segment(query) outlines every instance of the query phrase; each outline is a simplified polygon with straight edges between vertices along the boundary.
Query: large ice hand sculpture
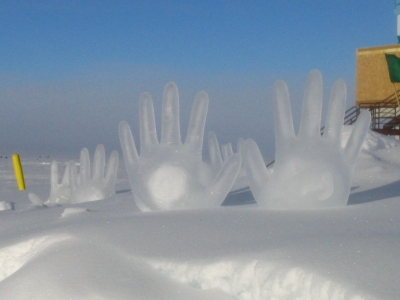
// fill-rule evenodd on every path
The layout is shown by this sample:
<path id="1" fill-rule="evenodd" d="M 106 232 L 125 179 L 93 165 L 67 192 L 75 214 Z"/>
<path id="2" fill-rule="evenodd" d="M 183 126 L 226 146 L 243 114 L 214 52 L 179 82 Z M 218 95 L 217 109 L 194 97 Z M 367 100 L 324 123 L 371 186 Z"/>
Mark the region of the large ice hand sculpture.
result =
<path id="1" fill-rule="evenodd" d="M 210 165 L 202 161 L 202 151 L 204 130 L 208 106 L 208 95 L 204 92 L 199 92 L 195 99 L 192 110 L 185 144 L 181 142 L 179 115 L 179 96 L 177 86 L 171 81 L 164 89 L 163 98 L 161 138 L 160 143 L 157 136 L 152 98 L 148 93 L 142 94 L 140 100 L 140 157 L 137 151 L 129 125 L 125 122 L 121 122 L 119 126 L 120 139 L 127 172 L 136 204 L 141 211 L 215 207 L 221 205 L 236 179 L 241 163 L 241 157 L 237 154 L 232 155 L 221 167 L 215 176 Z"/>
<path id="2" fill-rule="evenodd" d="M 99 200 L 110 197 L 115 194 L 115 183 L 117 175 L 119 158 L 117 151 L 113 151 L 110 156 L 107 168 L 105 162 L 105 150 L 103 145 L 98 145 L 96 149 L 93 161 L 93 173 L 91 174 L 89 151 L 85 148 L 81 150 L 80 161 L 79 174 L 76 165 L 74 161 L 70 161 L 67 165 L 61 183 L 59 183 L 58 174 L 58 166 L 57 161 L 53 161 L 51 165 L 51 185 L 49 197 L 47 201 L 43 201 L 36 195 L 32 193 L 28 194 L 29 199 L 36 205 L 43 205 L 47 206 L 77 203 Z"/>
<path id="3" fill-rule="evenodd" d="M 322 100 L 322 77 L 319 71 L 315 70 L 309 73 L 305 91 L 300 128 L 297 137 L 294 132 L 288 89 L 284 81 L 278 81 L 275 85 L 275 96 L 274 94 L 276 149 L 275 164 L 272 171 L 266 168 L 258 146 L 253 140 L 246 140 L 243 158 L 252 193 L 260 207 L 271 208 L 310 208 L 346 206 L 350 192 L 353 173 L 356 161 L 370 123 L 370 115 L 368 111 L 362 111 L 355 125 L 347 144 L 342 148 L 342 133 L 346 94 L 346 87 L 344 81 L 340 80 L 336 81 L 331 92 L 331 95 L 323 137 L 320 132 Z"/>

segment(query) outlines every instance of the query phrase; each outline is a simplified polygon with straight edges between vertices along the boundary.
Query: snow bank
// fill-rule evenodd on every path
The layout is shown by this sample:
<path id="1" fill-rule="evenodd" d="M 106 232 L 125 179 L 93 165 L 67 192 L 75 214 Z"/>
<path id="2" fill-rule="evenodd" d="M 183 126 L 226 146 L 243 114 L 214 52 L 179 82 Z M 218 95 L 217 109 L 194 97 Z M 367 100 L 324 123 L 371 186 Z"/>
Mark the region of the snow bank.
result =
<path id="1" fill-rule="evenodd" d="M 27 200 L 29 191 L 45 196 L 49 189 L 50 163 L 35 160 L 27 161 L 25 169 L 28 191 L 17 191 L 10 167 L 3 169 L 0 193 L 0 201 L 13 201 L 16 209 L 0 211 L 0 299 L 173 299 L 214 300 L 327 299 L 396 299 L 400 293 L 398 281 L 400 266 L 398 251 L 400 247 L 400 165 L 377 157 L 376 152 L 386 148 L 396 154 L 399 148 L 393 141 L 379 135 L 374 138 L 377 146 L 363 151 L 356 168 L 350 203 L 347 207 L 292 211 L 258 210 L 254 205 L 142 213 L 134 206 L 127 176 L 122 170 L 117 181 L 117 194 L 105 200 L 45 208 L 35 206 Z"/>
<path id="2" fill-rule="evenodd" d="M 247 262 L 242 260 L 235 261 L 231 260 L 229 261 L 221 261 L 210 264 L 199 264 L 195 265 L 186 263 L 182 264 L 170 262 L 153 262 L 152 266 L 161 272 L 180 282 L 186 283 L 194 288 L 205 289 L 213 289 L 217 288 L 242 300 L 281 299 L 312 299 L 353 300 L 374 299 L 357 292 L 353 291 L 348 287 L 342 285 L 299 267 L 292 267 L 279 262 L 275 262 L 271 263 L 255 260 Z"/>

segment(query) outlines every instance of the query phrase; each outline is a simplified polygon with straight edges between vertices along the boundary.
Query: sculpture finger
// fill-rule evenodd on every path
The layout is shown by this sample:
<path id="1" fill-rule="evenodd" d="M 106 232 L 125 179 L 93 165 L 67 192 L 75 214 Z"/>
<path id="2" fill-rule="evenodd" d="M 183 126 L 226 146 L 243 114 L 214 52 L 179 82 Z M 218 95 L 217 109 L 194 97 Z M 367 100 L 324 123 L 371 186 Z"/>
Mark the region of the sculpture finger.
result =
<path id="1" fill-rule="evenodd" d="M 95 180 L 102 180 L 104 176 L 105 164 L 105 149 L 103 145 L 99 144 L 96 148 L 93 161 L 93 172 L 92 179 Z"/>
<path id="2" fill-rule="evenodd" d="M 357 157 L 364 141 L 370 125 L 371 119 L 371 113 L 367 110 L 361 110 L 360 114 L 355 124 L 344 150 L 344 154 L 347 158 L 349 162 L 356 162 Z"/>
<path id="3" fill-rule="evenodd" d="M 227 143 L 229 144 L 222 145 L 221 149 L 222 155 L 224 161 L 228 159 L 232 154 L 233 156 L 233 150 L 232 145 L 231 143 Z"/>
<path id="4" fill-rule="evenodd" d="M 337 80 L 332 88 L 330 100 L 327 114 L 326 123 L 324 131 L 323 138 L 329 139 L 333 143 L 331 144 L 341 148 L 341 143 L 343 124 L 344 114 L 345 110 L 346 94 L 346 83 L 342 80 Z"/>
<path id="5" fill-rule="evenodd" d="M 123 121 L 119 123 L 119 134 L 120 142 L 126 167 L 128 174 L 132 171 L 135 165 L 139 161 L 139 157 L 132 134 L 131 130 L 127 122 Z"/>
<path id="6" fill-rule="evenodd" d="M 105 185 L 109 187 L 114 187 L 117 176 L 118 170 L 119 156 L 118 152 L 114 150 L 110 155 L 107 166 L 107 169 L 105 177 Z"/>
<path id="7" fill-rule="evenodd" d="M 218 172 L 221 168 L 223 164 L 223 162 L 218 142 L 217 138 L 214 132 L 209 132 L 208 135 L 208 143 L 210 160 L 211 166 L 214 172 Z"/>
<path id="8" fill-rule="evenodd" d="M 287 140 L 295 137 L 293 122 L 288 89 L 286 83 L 281 80 L 275 83 L 274 88 L 274 113 L 276 148 L 276 152 L 280 154 L 282 147 L 283 149 Z"/>
<path id="9" fill-rule="evenodd" d="M 196 96 L 191 113 L 187 136 L 185 141 L 185 145 L 187 145 L 194 152 L 201 154 L 203 143 L 205 126 L 208 108 L 209 99 L 207 93 L 201 90 Z"/>
<path id="10" fill-rule="evenodd" d="M 151 96 L 147 93 L 143 93 L 140 98 L 139 110 L 140 126 L 140 153 L 142 154 L 150 151 L 159 145 L 158 141 L 156 127 L 154 112 L 153 102 Z"/>
<path id="11" fill-rule="evenodd" d="M 231 189 L 236 179 L 240 169 L 242 160 L 240 154 L 232 154 L 224 163 L 222 167 L 217 174 L 213 182 L 210 187 L 208 192 L 208 196 L 206 199 L 207 205 L 216 206 L 220 206 L 223 202 Z"/>
<path id="12" fill-rule="evenodd" d="M 179 115 L 179 95 L 177 86 L 173 82 L 169 82 L 165 87 L 163 95 L 162 120 L 161 139 L 161 143 L 168 144 L 181 144 L 180 126 Z"/>
<path id="13" fill-rule="evenodd" d="M 244 143 L 244 139 L 240 137 L 237 142 L 237 153 L 241 154 L 242 155 Z"/>
<path id="14" fill-rule="evenodd" d="M 298 137 L 316 137 L 320 136 L 321 120 L 322 104 L 323 94 L 322 81 L 322 77 L 321 73 L 317 70 L 312 70 L 308 76 L 306 85 L 304 93 L 304 100 L 302 106 L 302 115 L 301 120 Z"/>
<path id="15" fill-rule="evenodd" d="M 90 179 L 90 161 L 89 152 L 87 148 L 83 148 L 81 151 L 80 158 L 80 169 L 78 179 L 78 183 L 83 184 L 87 183 Z"/>
<path id="16" fill-rule="evenodd" d="M 67 163 L 64 172 L 61 184 L 61 186 L 70 186 L 69 175 L 69 169 L 70 165 L 71 164 Z"/>
<path id="17" fill-rule="evenodd" d="M 82 184 L 82 182 L 79 182 L 76 164 L 75 163 L 74 161 L 70 161 L 68 164 L 66 171 L 68 171 L 70 187 L 72 192 L 73 191 L 76 190 L 79 184 Z"/>
<path id="18" fill-rule="evenodd" d="M 269 175 L 259 148 L 255 141 L 251 139 L 246 139 L 243 150 L 243 161 L 245 169 L 249 182 L 250 188 L 255 199 L 263 199 L 262 194 L 264 191 L 269 178 Z"/>
<path id="19" fill-rule="evenodd" d="M 53 194 L 56 190 L 57 192 L 59 184 L 58 173 L 58 166 L 57 161 L 53 160 L 51 164 L 51 181 L 50 194 Z"/>

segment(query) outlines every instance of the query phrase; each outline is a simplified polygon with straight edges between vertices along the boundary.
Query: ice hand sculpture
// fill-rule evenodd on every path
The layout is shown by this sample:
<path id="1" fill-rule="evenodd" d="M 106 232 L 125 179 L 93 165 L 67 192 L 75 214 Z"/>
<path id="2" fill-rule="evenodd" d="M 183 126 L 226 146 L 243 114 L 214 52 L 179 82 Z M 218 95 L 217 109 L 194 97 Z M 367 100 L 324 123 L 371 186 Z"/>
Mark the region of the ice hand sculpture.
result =
<path id="1" fill-rule="evenodd" d="M 234 154 L 231 142 L 220 147 L 216 136 L 214 132 L 209 132 L 208 137 L 209 152 L 210 156 L 210 161 L 212 168 L 215 173 L 221 168 L 223 164 L 230 156 Z M 242 162 L 242 164 L 234 184 L 231 189 L 231 191 L 235 191 L 249 186 L 248 181 L 244 167 Z M 244 143 L 243 138 L 238 138 L 236 150 L 238 154 L 242 155 L 242 151 Z"/>
<path id="2" fill-rule="evenodd" d="M 370 123 L 370 115 L 368 111 L 362 111 L 358 118 L 347 144 L 342 148 L 342 133 L 346 94 L 346 87 L 344 81 L 340 80 L 336 81 L 331 92 L 331 95 L 323 137 L 320 132 L 322 100 L 322 78 L 319 71 L 315 70 L 309 74 L 305 90 L 301 123 L 297 137 L 294 132 L 288 89 L 284 81 L 277 81 L 274 94 L 275 114 L 276 154 L 273 171 L 267 169 L 257 144 L 252 140 L 245 140 L 243 159 L 251 190 L 259 206 L 272 209 L 289 208 L 295 209 L 300 208 L 335 207 L 347 205 L 355 164 Z"/>
<path id="3" fill-rule="evenodd" d="M 70 203 L 78 203 L 98 200 L 107 198 L 115 195 L 115 184 L 117 176 L 119 157 L 118 152 L 114 150 L 110 155 L 107 167 L 106 169 L 105 154 L 105 150 L 103 145 L 98 145 L 95 151 L 93 162 L 93 171 L 91 172 L 89 152 L 86 148 L 82 149 L 80 156 L 80 163 L 79 172 L 78 174 L 75 162 L 70 162 L 69 172 L 70 172 L 69 180 L 71 189 L 71 196 Z"/>
<path id="4" fill-rule="evenodd" d="M 47 201 L 43 201 L 40 197 L 33 193 L 29 193 L 28 196 L 31 202 L 36 205 L 43 206 L 49 206 L 53 205 L 69 203 L 71 196 L 71 191 L 69 181 L 69 162 L 67 165 L 61 183 L 59 183 L 58 174 L 58 165 L 57 161 L 53 160 L 51 164 L 51 180 L 50 193 L 49 197 Z"/>
<path id="5" fill-rule="evenodd" d="M 32 203 L 36 205 L 43 205 L 47 206 L 77 203 L 100 200 L 113 196 L 115 193 L 115 184 L 117 175 L 119 158 L 117 150 L 112 152 L 109 159 L 107 169 L 105 162 L 105 150 L 103 145 L 98 145 L 96 149 L 93 161 L 93 171 L 91 174 L 89 151 L 85 148 L 81 150 L 80 161 L 79 173 L 77 167 L 74 161 L 70 161 L 67 165 L 61 183 L 59 183 L 58 174 L 58 164 L 54 160 L 51 165 L 51 184 L 50 195 L 47 201 L 42 201 L 37 195 L 30 193 L 28 196 Z"/>
<path id="6" fill-rule="evenodd" d="M 236 179 L 241 163 L 241 156 L 236 153 L 226 160 L 215 175 L 210 165 L 202 161 L 202 151 L 204 130 L 208 106 L 208 95 L 204 92 L 199 92 L 194 101 L 185 142 L 181 142 L 179 114 L 179 96 L 177 86 L 171 81 L 165 87 L 163 95 L 161 138 L 159 143 L 157 135 L 152 98 L 148 93 L 142 94 L 140 100 L 140 156 L 139 156 L 129 125 L 125 122 L 121 122 L 119 126 L 119 132 L 126 168 L 136 204 L 141 211 L 216 207 L 221 205 Z"/>

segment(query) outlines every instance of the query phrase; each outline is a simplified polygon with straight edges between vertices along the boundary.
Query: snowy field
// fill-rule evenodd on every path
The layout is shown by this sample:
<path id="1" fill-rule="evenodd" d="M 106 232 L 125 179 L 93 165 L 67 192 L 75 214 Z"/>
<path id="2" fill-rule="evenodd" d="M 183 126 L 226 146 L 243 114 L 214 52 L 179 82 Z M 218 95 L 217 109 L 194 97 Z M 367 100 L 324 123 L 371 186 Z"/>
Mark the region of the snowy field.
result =
<path id="1" fill-rule="evenodd" d="M 21 155 L 27 186 L 27 191 L 17 191 L 10 159 L 0 158 L 0 198 L 2 210 L 0 214 L 0 299 L 192 299 L 220 300 L 225 299 L 257 300 L 267 299 L 400 299 L 400 142 L 369 131 L 357 164 L 348 206 L 340 208 L 304 210 L 261 210 L 246 193 L 219 208 L 177 211 L 141 212 L 135 207 L 122 159 L 119 168 L 116 196 L 103 200 L 78 204 L 45 208 L 33 206 L 28 199 L 27 193 L 32 192 L 46 200 L 50 189 L 50 163 L 53 158 L 66 163 L 71 158 L 47 157 Z"/>

